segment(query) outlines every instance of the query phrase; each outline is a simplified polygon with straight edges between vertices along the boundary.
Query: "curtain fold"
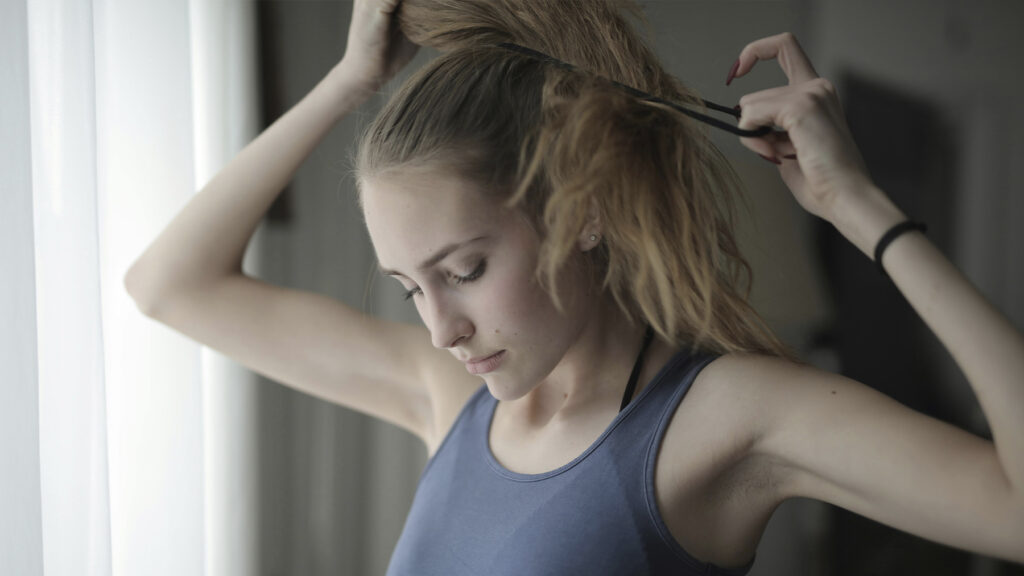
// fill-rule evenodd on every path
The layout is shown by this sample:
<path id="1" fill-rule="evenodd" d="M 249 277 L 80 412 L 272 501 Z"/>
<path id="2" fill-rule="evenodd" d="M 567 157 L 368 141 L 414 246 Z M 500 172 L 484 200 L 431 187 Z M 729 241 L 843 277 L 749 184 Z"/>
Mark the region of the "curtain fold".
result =
<path id="1" fill-rule="evenodd" d="M 0 574 L 41 574 L 43 567 L 42 517 L 39 449 L 40 445 L 38 411 L 35 280 L 33 251 L 32 174 L 28 50 L 28 22 L 26 0 L 0 1 L 0 103 L 0 320 L 0 473 L 0 553 Z"/>
<path id="2" fill-rule="evenodd" d="M 0 124 L 3 147 L 0 157 L 0 264 L 4 270 L 0 293 L 0 451 L 0 517 L 16 520 L 0 523 L 0 574 L 65 575 L 251 573 L 240 558 L 255 556 L 255 543 L 247 543 L 243 554 L 230 546 L 233 526 L 250 524 L 221 505 L 226 478 L 213 475 L 235 464 L 209 447 L 220 446 L 237 422 L 212 415 L 204 427 L 205 404 L 223 407 L 204 398 L 204 391 L 225 385 L 224 371 L 197 344 L 141 315 L 122 286 L 126 269 L 213 172 L 252 136 L 252 111 L 236 104 L 256 93 L 236 66 L 249 60 L 245 73 L 252 75 L 251 22 L 236 13 L 252 10 L 251 2 L 109 1 L 14 0 L 0 3 Z"/>
<path id="3" fill-rule="evenodd" d="M 111 574 L 105 379 L 100 259 L 100 238 L 96 178 L 96 131 L 92 7 L 89 3 L 40 0 L 28 4 L 34 231 L 42 528 L 45 571 L 47 575 Z"/>
<path id="4" fill-rule="evenodd" d="M 263 509 L 259 497 L 261 452 L 259 448 L 259 376 L 214 350 L 201 347 L 203 431 L 204 501 L 206 543 L 205 574 L 221 576 L 245 576 L 266 573 L 262 563 L 259 528 Z M 206 0 L 189 0 L 195 180 L 192 189 L 199 190 L 248 143 L 258 135 L 260 107 L 256 51 L 255 4 L 249 1 L 213 2 Z M 257 235 L 246 252 L 243 268 L 246 274 L 260 277 L 259 256 L 262 251 Z"/>
<path id="5" fill-rule="evenodd" d="M 124 290 L 123 277 L 132 262 L 195 192 L 194 141 L 188 4 L 173 0 L 156 0 L 143 3 L 126 0 L 94 0 L 93 5 L 96 99 L 97 214 L 100 234 L 100 278 L 102 293 L 110 506 L 112 574 L 202 574 L 204 565 L 203 438 L 200 346 L 140 314 Z"/>

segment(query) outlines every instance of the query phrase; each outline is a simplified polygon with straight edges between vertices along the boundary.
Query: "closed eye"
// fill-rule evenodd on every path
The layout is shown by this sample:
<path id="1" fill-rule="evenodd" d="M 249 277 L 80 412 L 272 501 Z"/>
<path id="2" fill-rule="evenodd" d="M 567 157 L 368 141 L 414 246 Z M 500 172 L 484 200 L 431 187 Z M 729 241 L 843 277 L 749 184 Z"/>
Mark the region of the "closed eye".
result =
<path id="1" fill-rule="evenodd" d="M 404 293 L 404 299 L 407 300 L 417 294 L 422 294 L 422 293 L 418 287 L 416 287 Z"/>
<path id="2" fill-rule="evenodd" d="M 481 277 L 486 267 L 486 260 L 481 260 L 477 267 L 467 276 L 462 276 L 454 275 L 453 278 L 457 284 L 461 284 L 473 281 Z"/>
<path id="3" fill-rule="evenodd" d="M 456 275 L 452 275 L 454 282 L 459 285 L 475 281 L 482 276 L 486 268 L 487 259 L 483 259 L 471 273 L 465 276 Z M 404 299 L 407 300 L 418 294 L 423 294 L 419 287 L 415 287 L 404 294 Z"/>

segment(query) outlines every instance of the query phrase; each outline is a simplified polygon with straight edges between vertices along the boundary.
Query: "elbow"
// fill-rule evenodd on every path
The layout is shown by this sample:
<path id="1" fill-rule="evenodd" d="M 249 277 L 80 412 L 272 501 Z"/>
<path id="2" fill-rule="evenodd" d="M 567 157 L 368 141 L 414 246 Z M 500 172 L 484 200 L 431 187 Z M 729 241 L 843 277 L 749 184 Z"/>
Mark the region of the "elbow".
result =
<path id="1" fill-rule="evenodd" d="M 156 299 L 152 295 L 152 290 L 147 286 L 150 284 L 139 272 L 134 264 L 128 271 L 123 278 L 123 285 L 126 292 L 131 297 L 139 311 L 148 317 L 152 317 L 154 313 Z"/>

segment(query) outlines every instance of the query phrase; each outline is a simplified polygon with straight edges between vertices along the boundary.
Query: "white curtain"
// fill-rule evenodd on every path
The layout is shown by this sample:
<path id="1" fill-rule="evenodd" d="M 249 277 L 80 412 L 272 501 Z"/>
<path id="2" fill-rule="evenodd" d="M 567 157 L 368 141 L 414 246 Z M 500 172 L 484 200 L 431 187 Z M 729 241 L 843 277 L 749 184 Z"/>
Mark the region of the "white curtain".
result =
<path id="1" fill-rule="evenodd" d="M 126 268 L 220 165 L 255 134 L 254 104 L 242 95 L 252 95 L 252 3 L 107 0 L 4 0 L 0 8 L 0 244 L 0 471 L 0 575 L 157 575 L 251 573 L 232 553 L 247 536 L 247 517 L 228 513 L 246 498 L 246 490 L 227 490 L 234 461 L 223 453 L 247 426 L 244 409 L 235 420 L 210 413 L 225 405 L 225 388 L 245 399 L 245 386 L 203 387 L 204 377 L 245 378 L 194 343 L 140 315 L 121 284 Z M 221 392 L 204 398 L 206 388 Z"/>
<path id="2" fill-rule="evenodd" d="M 248 576 L 262 573 L 259 536 L 260 510 L 258 472 L 258 376 L 213 350 L 201 346 L 205 514 L 205 575 Z M 232 158 L 258 134 L 260 124 L 256 48 L 255 3 L 249 0 L 189 0 L 195 179 L 189 191 L 201 189 Z M 242 268 L 251 275 L 259 276 L 260 236 L 256 235 L 247 254 Z M 177 212 L 180 206 L 164 214 L 165 218 Z"/>

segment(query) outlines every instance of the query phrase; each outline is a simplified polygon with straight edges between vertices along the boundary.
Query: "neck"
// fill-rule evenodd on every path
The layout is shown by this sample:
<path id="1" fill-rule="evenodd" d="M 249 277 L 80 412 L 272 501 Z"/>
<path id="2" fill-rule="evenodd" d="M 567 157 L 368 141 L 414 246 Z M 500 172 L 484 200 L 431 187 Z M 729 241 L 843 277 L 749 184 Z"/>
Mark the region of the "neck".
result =
<path id="1" fill-rule="evenodd" d="M 631 325 L 611 299 L 607 298 L 602 300 L 580 331 L 579 337 L 552 372 L 525 396 L 510 403 L 510 408 L 524 425 L 533 428 L 542 428 L 557 421 L 567 421 L 576 416 L 607 410 L 618 411 L 628 380 L 641 348 L 646 325 L 641 323 Z M 635 398 L 675 351 L 655 335 L 643 355 L 643 364 L 633 396 Z"/>

